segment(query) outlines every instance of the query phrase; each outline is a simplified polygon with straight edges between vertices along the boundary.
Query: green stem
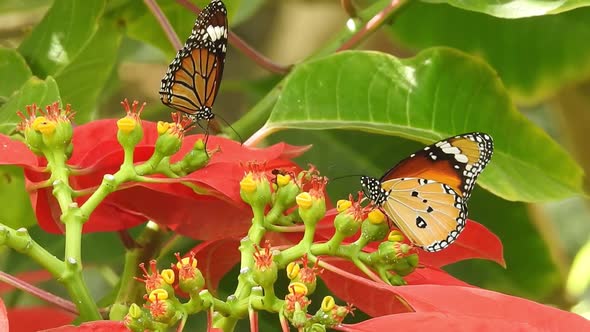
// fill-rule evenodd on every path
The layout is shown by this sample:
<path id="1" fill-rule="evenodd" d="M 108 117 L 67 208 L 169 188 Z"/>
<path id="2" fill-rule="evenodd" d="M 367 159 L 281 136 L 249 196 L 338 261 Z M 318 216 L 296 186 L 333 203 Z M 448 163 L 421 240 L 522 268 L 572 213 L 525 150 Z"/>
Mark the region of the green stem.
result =
<path id="1" fill-rule="evenodd" d="M 23 228 L 16 230 L 0 223 L 0 245 L 5 245 L 19 252 L 28 256 L 53 275 L 57 279 L 64 273 L 64 263 L 56 257 L 47 251 L 41 246 L 33 240 L 27 230 Z"/>
<path id="2" fill-rule="evenodd" d="M 64 284 L 72 300 L 77 306 L 82 321 L 97 320 L 101 319 L 96 303 L 92 298 L 82 276 L 81 247 L 82 227 L 85 219 L 81 211 L 72 199 L 72 190 L 69 184 L 68 174 L 69 170 L 65 164 L 66 155 L 62 150 L 54 151 L 48 161 L 51 160 L 50 168 L 52 173 L 53 182 L 54 186 L 53 193 L 61 208 L 62 212 L 61 219 L 65 226 L 66 230 L 66 238 L 64 259 L 65 268 L 58 280 Z"/>
<path id="3" fill-rule="evenodd" d="M 119 289 L 109 316 L 111 320 L 122 320 L 127 313 L 130 305 L 134 303 L 140 302 L 145 291 L 145 286 L 140 282 L 133 279 L 140 274 L 139 263 L 146 263 L 150 258 L 154 257 L 161 246 L 165 234 L 163 230 L 158 227 L 155 223 L 148 222 L 148 223 L 136 240 L 138 247 L 127 251 L 125 255 L 125 260 L 124 269 L 119 284 Z"/>

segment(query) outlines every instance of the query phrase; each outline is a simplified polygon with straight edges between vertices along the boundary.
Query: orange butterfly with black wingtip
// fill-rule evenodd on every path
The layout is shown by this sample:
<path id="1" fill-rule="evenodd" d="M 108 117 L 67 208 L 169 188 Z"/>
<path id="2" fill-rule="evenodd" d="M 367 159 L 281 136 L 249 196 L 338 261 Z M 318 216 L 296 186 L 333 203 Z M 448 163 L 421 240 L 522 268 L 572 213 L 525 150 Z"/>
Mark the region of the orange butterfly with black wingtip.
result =
<path id="1" fill-rule="evenodd" d="M 369 198 L 394 222 L 413 244 L 429 252 L 435 252 L 446 248 L 455 241 L 465 227 L 467 215 L 467 203 L 477 178 L 491 159 L 493 151 L 493 140 L 489 134 L 474 132 L 456 136 L 442 140 L 415 153 L 392 168 L 379 179 L 365 176 L 361 177 L 361 183 Z"/>
<path id="2" fill-rule="evenodd" d="M 212 107 L 218 92 L 223 72 L 227 45 L 228 24 L 226 7 L 221 0 L 212 0 L 199 14 L 191 33 L 183 47 L 179 51 L 170 65 L 162 81 L 160 91 L 160 98 L 163 104 L 187 114 L 192 121 L 200 125 L 198 120 L 212 120 L 215 116 L 212 111 Z"/>

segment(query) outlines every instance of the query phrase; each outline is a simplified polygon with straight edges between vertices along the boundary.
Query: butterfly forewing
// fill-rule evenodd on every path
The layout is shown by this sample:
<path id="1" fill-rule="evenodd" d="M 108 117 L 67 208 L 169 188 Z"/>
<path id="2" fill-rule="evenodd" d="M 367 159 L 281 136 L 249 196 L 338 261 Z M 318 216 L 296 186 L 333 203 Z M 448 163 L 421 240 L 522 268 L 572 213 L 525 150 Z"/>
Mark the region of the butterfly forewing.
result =
<path id="1" fill-rule="evenodd" d="M 493 151 L 493 144 L 492 139 L 488 134 L 474 132 L 445 139 L 424 148 L 396 165 L 381 178 L 382 182 L 398 178 L 411 177 L 428 179 L 446 184 L 451 187 L 467 201 L 470 196 L 477 178 L 489 161 Z"/>
<path id="2" fill-rule="evenodd" d="M 208 119 L 213 117 L 211 110 L 217 95 L 222 77 L 227 46 L 227 11 L 223 3 L 219 0 L 214 0 L 199 14 L 191 34 L 170 65 L 166 74 L 162 80 L 160 95 L 162 102 L 166 105 L 193 116 L 197 119 Z"/>
<path id="3" fill-rule="evenodd" d="M 463 198 L 449 186 L 433 180 L 414 178 L 402 178 L 387 181 L 382 184 L 384 189 L 388 191 L 389 195 L 382 207 L 385 212 L 409 239 L 416 245 L 428 251 L 438 251 L 445 248 L 456 239 L 464 227 L 467 213 Z"/>

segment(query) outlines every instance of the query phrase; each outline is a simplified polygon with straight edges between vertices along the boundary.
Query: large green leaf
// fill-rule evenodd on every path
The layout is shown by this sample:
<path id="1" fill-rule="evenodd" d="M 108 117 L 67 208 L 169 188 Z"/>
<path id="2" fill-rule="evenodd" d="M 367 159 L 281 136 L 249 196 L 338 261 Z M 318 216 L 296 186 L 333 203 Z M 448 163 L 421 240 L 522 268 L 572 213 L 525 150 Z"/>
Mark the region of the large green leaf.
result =
<path id="1" fill-rule="evenodd" d="M 64 69 L 59 72 L 55 78 L 59 85 L 62 98 L 65 103 L 71 104 L 76 111 L 76 123 L 83 123 L 92 119 L 95 110 L 99 95 L 103 90 L 106 82 L 117 60 L 118 52 L 122 36 L 122 32 L 115 22 L 107 19 L 104 19 L 93 37 L 77 55 Z"/>
<path id="2" fill-rule="evenodd" d="M 0 77 L 2 78 L 0 81 L 0 99 L 4 99 L 8 97 L 25 83 L 32 75 L 31 71 L 22 57 L 16 50 L 0 48 Z"/>
<path id="3" fill-rule="evenodd" d="M 508 200 L 539 201 L 562 198 L 581 193 L 582 171 L 567 153 L 542 131 L 516 111 L 501 83 L 491 68 L 476 58 L 448 49 L 430 49 L 411 59 L 403 60 L 378 52 L 345 52 L 297 66 L 287 79 L 282 92 L 263 130 L 274 131 L 287 128 L 310 129 L 353 129 L 408 138 L 427 143 L 453 135 L 474 131 L 482 131 L 494 136 L 495 150 L 491 163 L 479 182 L 483 187 Z M 391 152 L 383 149 L 382 154 L 387 155 Z M 390 139 L 383 137 L 384 143 Z"/>
<path id="4" fill-rule="evenodd" d="M 29 64 L 34 74 L 40 77 L 54 74 L 69 64 L 86 44 L 90 41 L 98 26 L 98 20 L 102 15 L 104 7 L 104 0 L 90 0 L 86 1 L 66 0 L 54 1 L 53 5 L 42 20 L 34 29 L 30 35 L 19 45 L 19 50 Z"/>
<path id="5" fill-rule="evenodd" d="M 540 300 L 552 293 L 559 287 L 561 279 L 559 271 L 551 256 L 549 246 L 543 239 L 535 223 L 528 214 L 526 204 L 506 201 L 483 190 L 476 189 L 469 203 L 469 218 L 482 223 L 501 239 L 507 264 L 506 269 L 490 261 L 470 260 L 451 267 L 450 271 L 461 279 L 479 286 Z M 385 139 L 380 135 L 341 130 L 313 131 L 289 130 L 276 134 L 271 141 L 283 141 L 299 145 L 313 144 L 313 148 L 297 159 L 299 165 L 315 164 L 323 176 L 328 176 L 331 180 L 327 187 L 330 198 L 334 202 L 360 190 L 359 176 L 350 175 L 367 175 L 379 177 L 394 164 L 423 147 L 420 143 L 394 137 Z"/>
<path id="6" fill-rule="evenodd" d="M 507 0 L 485 1 L 461 0 L 421 0 L 425 2 L 438 3 L 446 3 L 456 7 L 468 10 L 475 11 L 503 18 L 518 18 L 544 15 L 561 13 L 573 9 L 590 5 L 590 1 L 586 0 L 560 0 L 556 1 L 538 0 Z"/>
<path id="7" fill-rule="evenodd" d="M 58 86 L 55 80 L 50 76 L 43 80 L 33 76 L 24 84 L 22 88 L 12 95 L 6 103 L 0 107 L 0 133 L 9 133 L 14 131 L 16 126 L 21 120 L 15 112 L 20 111 L 24 112 L 27 105 L 36 104 L 42 108 L 57 101 L 61 103 Z"/>
<path id="8" fill-rule="evenodd" d="M 520 102 L 533 103 L 552 95 L 564 85 L 581 81 L 590 77 L 590 34 L 590 8 L 582 8 L 557 15 L 509 20 L 439 4 L 425 4 L 417 1 L 410 3 L 396 15 L 391 28 L 397 41 L 414 49 L 418 49 L 442 45 L 453 47 L 485 58 L 497 71 L 511 93 Z"/>

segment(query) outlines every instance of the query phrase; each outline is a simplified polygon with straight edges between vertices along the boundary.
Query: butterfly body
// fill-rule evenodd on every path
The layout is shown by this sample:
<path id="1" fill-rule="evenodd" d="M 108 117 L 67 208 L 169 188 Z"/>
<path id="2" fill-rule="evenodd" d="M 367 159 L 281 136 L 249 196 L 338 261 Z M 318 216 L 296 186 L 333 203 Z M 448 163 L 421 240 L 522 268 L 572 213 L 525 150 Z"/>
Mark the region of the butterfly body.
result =
<path id="1" fill-rule="evenodd" d="M 228 30 L 227 11 L 222 1 L 214 0 L 199 14 L 191 33 L 184 45 L 177 53 L 170 65 L 162 81 L 160 89 L 160 98 L 163 104 L 185 113 L 195 122 L 199 120 L 210 120 L 214 118 L 212 107 L 218 92 L 223 72 L 227 47 L 227 34 Z"/>
<path id="2" fill-rule="evenodd" d="M 361 183 L 371 200 L 382 209 L 409 239 L 413 243 L 427 251 L 440 251 L 455 241 L 465 226 L 467 215 L 467 203 L 477 178 L 490 160 L 493 150 L 493 141 L 489 135 L 475 132 L 448 138 L 426 147 L 400 162 L 379 179 L 365 176 L 361 178 Z"/>

